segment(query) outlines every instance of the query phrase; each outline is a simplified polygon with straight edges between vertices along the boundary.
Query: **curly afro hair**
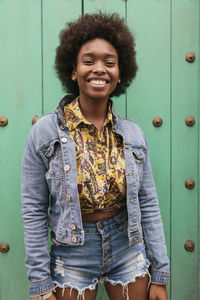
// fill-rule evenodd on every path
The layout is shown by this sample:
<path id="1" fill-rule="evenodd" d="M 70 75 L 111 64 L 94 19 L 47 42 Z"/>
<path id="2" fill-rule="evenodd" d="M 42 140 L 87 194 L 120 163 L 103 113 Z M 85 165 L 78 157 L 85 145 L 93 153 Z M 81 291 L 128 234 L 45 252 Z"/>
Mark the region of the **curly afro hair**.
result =
<path id="1" fill-rule="evenodd" d="M 67 23 L 67 27 L 60 32 L 60 44 L 56 50 L 55 67 L 58 76 L 61 81 L 64 90 L 73 94 L 78 95 L 79 93 L 79 89 L 78 84 L 71 79 L 72 72 L 76 66 L 77 56 L 82 45 L 89 40 L 96 38 L 102 38 L 110 42 L 114 47 L 118 53 L 120 77 L 121 81 L 116 87 L 110 96 L 118 96 L 124 93 L 127 87 L 129 86 L 136 74 L 137 68 L 136 60 L 135 58 L 136 54 L 134 46 L 135 46 L 133 37 L 128 28 L 124 23 L 123 19 L 120 18 L 118 14 L 106 14 L 101 12 L 97 14 L 85 14 L 76 21 L 72 23 Z"/>

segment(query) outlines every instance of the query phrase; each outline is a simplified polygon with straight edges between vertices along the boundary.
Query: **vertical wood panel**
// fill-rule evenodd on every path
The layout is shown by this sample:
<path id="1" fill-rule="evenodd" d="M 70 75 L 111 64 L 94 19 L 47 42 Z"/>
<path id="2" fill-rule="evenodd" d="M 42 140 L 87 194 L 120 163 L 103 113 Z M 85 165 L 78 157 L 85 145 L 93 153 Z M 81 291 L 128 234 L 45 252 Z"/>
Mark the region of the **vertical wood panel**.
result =
<path id="1" fill-rule="evenodd" d="M 82 0 L 59 0 L 59 5 L 57 0 L 43 0 L 43 15 L 42 19 L 43 27 L 43 93 L 44 109 L 44 113 L 52 112 L 57 104 L 61 97 L 67 93 L 62 90 L 61 84 L 59 80 L 56 75 L 54 68 L 54 64 L 56 47 L 59 45 L 59 40 L 58 36 L 60 32 L 65 26 L 66 22 L 74 21 L 76 19 L 81 16 L 82 10 Z"/>
<path id="2" fill-rule="evenodd" d="M 198 218 L 198 222 L 197 220 L 198 226 L 198 233 L 197 233 L 199 238 L 197 246 L 198 252 L 197 250 L 198 260 L 198 266 L 197 264 L 198 270 L 198 275 L 197 280 L 198 284 L 197 289 L 198 287 L 198 297 L 196 298 L 200 299 L 200 87 L 200 63 L 199 54 L 198 57 L 198 131 L 199 135 L 198 140 L 198 178 L 197 186 L 198 192 L 198 212 L 199 210 Z M 199 4 L 198 15 L 198 53 L 200 53 L 200 6 Z"/>
<path id="3" fill-rule="evenodd" d="M 125 1 L 119 0 L 100 0 L 102 1 L 96 0 L 84 0 L 84 13 L 93 13 L 101 11 L 103 12 L 110 13 L 118 13 L 121 17 L 125 19 L 126 15 L 126 5 Z M 122 95 L 119 97 L 114 97 L 112 98 L 114 102 L 114 106 L 116 113 L 117 113 L 122 116 L 126 116 L 126 95 Z"/>
<path id="4" fill-rule="evenodd" d="M 199 36 L 199 0 L 192 1 L 186 0 L 177 0 L 172 2 L 172 101 L 172 181 L 172 278 L 172 299 L 189 299 L 197 300 L 197 264 L 199 251 L 198 250 L 198 184 L 199 180 L 198 175 L 198 85 L 198 72 L 199 50 L 198 46 Z M 184 248 L 184 243 L 188 240 L 193 240 L 196 245 L 195 252 L 187 252 Z M 184 183 L 187 178 L 193 178 L 197 184 L 193 190 L 189 190 L 185 188 Z M 196 59 L 194 63 L 189 63 L 185 61 L 185 57 L 186 53 L 191 51 L 196 53 Z M 187 127 L 184 120 L 189 115 L 196 117 L 196 124 L 192 127 Z"/>
<path id="5" fill-rule="evenodd" d="M 40 0 L 5 0 L 0 2 L 0 38 L 1 42 L 0 69 L 0 89 L 1 93 L 0 106 L 0 114 L 8 117 L 8 125 L 5 127 L 0 127 L 0 138 L 1 142 L 0 153 L 0 201 L 1 205 L 0 212 L 0 242 L 7 242 L 10 246 L 10 251 L 5 254 L 0 253 L 0 299 L 4 300 L 17 299 L 24 300 L 28 298 L 28 281 L 26 275 L 26 270 L 24 264 L 24 253 L 23 230 L 20 208 L 20 194 L 21 162 L 25 141 L 32 125 L 31 122 L 33 115 L 42 113 L 41 88 L 41 6 Z"/>
<path id="6" fill-rule="evenodd" d="M 151 0 L 149 1 L 141 0 L 139 5 L 137 0 L 127 1 L 127 22 L 133 33 L 136 41 L 137 59 L 139 70 L 136 78 L 132 85 L 129 89 L 127 95 L 127 105 L 128 117 L 137 123 L 144 131 L 148 140 L 152 164 L 153 172 L 157 189 L 165 231 L 165 235 L 168 249 L 168 255 L 170 255 L 170 1 L 159 1 Z M 153 126 L 152 121 L 155 116 L 161 117 L 163 121 L 162 127 L 157 128 Z"/>

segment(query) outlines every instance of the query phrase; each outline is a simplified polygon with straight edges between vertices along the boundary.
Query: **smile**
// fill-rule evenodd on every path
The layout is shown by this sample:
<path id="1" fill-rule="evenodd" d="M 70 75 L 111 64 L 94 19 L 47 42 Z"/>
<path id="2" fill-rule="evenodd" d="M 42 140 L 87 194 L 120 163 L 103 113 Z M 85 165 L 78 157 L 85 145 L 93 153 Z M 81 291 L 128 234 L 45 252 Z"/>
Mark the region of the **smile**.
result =
<path id="1" fill-rule="evenodd" d="M 102 86 L 106 84 L 107 83 L 109 82 L 105 80 L 100 79 L 102 80 L 98 79 L 92 79 L 87 81 L 90 82 L 88 83 L 95 85 Z"/>

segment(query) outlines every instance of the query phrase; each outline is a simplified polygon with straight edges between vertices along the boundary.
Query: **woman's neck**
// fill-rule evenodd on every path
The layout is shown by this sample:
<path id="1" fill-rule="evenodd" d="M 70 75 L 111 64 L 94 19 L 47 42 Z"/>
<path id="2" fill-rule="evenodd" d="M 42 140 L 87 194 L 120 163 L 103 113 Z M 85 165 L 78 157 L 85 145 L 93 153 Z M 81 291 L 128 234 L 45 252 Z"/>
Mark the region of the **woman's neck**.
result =
<path id="1" fill-rule="evenodd" d="M 84 117 L 97 128 L 101 131 L 103 129 L 103 125 L 106 118 L 107 112 L 108 99 L 106 100 L 85 99 L 80 97 L 79 99 L 79 103 L 81 111 Z"/>

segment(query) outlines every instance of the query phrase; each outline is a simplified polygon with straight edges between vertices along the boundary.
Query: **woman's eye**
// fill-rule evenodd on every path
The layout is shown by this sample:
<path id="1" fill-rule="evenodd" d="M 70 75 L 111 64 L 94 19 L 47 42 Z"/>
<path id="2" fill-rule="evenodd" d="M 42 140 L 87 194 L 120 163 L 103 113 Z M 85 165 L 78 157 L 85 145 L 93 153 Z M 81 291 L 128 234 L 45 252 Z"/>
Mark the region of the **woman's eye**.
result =
<path id="1" fill-rule="evenodd" d="M 88 60 L 84 60 L 83 63 L 87 65 L 91 65 L 93 63 L 92 60 L 86 59 Z"/>
<path id="2" fill-rule="evenodd" d="M 116 63 L 112 61 L 108 61 L 107 63 L 106 61 L 106 65 L 111 67 L 115 65 Z"/>

